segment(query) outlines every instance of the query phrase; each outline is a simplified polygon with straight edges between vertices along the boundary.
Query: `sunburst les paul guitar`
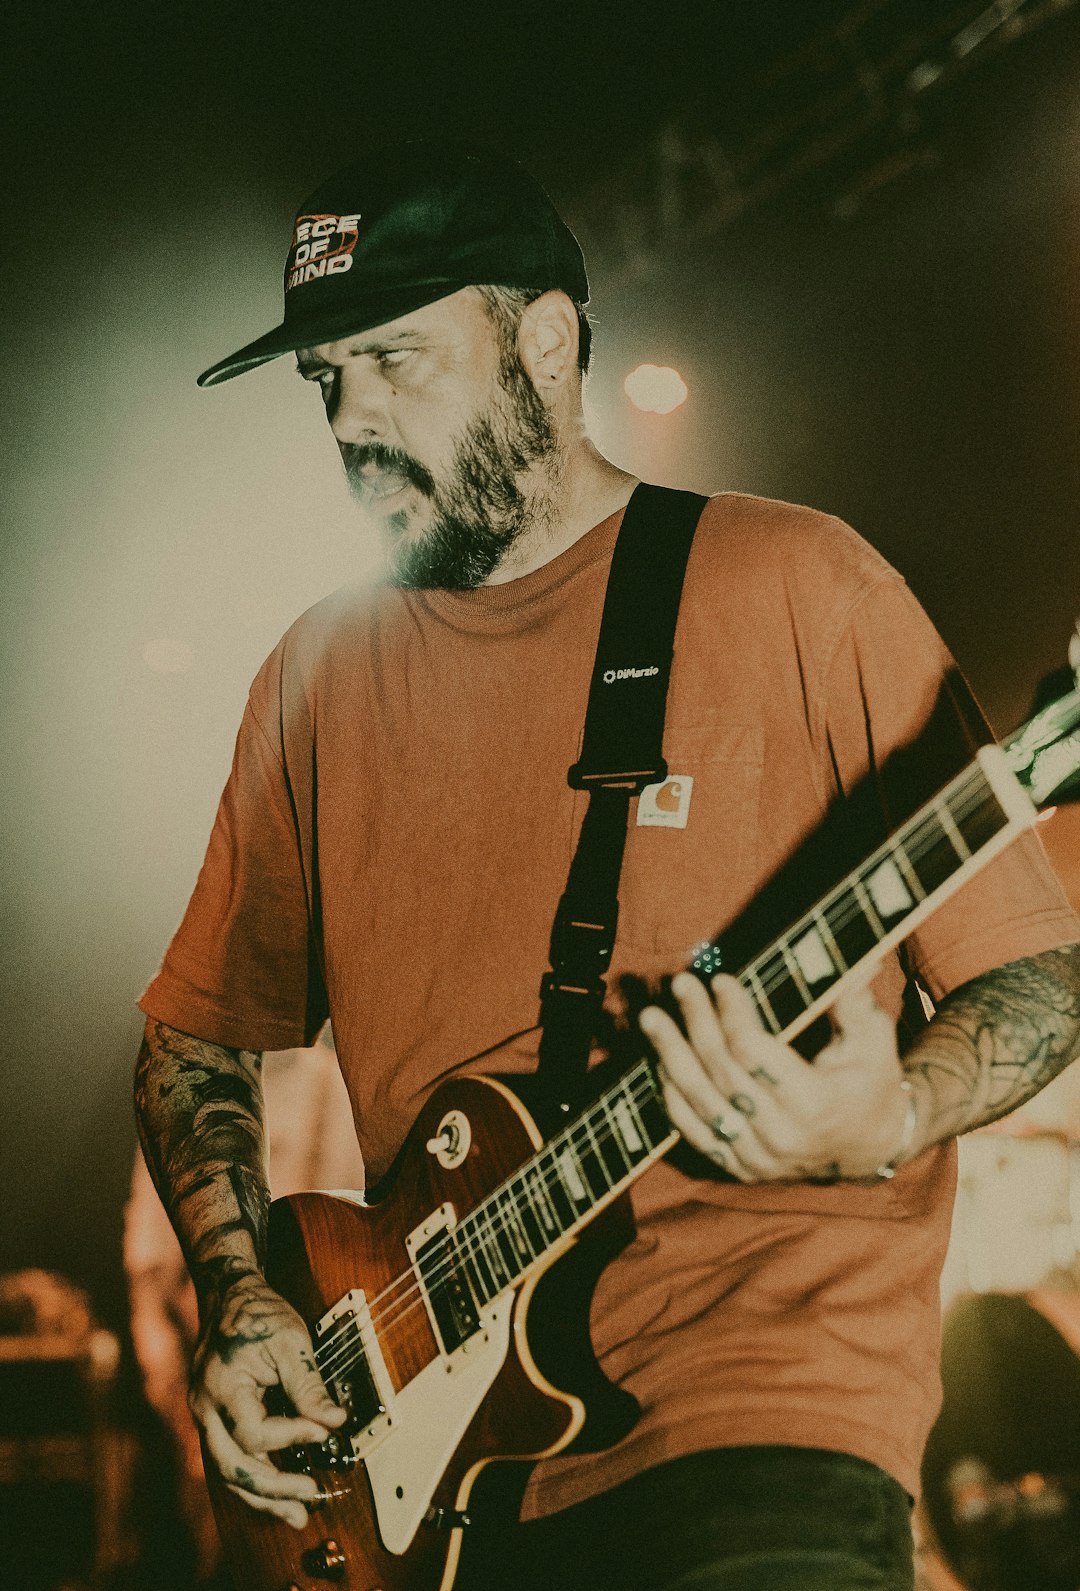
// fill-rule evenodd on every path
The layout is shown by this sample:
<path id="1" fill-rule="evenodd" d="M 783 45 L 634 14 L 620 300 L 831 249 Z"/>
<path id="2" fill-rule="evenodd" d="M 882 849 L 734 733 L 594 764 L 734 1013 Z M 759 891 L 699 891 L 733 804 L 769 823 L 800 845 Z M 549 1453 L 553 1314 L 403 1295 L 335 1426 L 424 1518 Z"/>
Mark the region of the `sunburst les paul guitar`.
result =
<path id="1" fill-rule="evenodd" d="M 207 1465 L 215 1511 L 237 1591 L 312 1591 L 336 1584 L 348 1591 L 448 1591 L 455 1581 L 479 1485 L 505 1466 L 493 1460 L 539 1458 L 581 1442 L 599 1377 L 559 1375 L 574 1360 L 572 1337 L 588 1340 L 585 1307 L 574 1313 L 571 1288 L 557 1286 L 591 1245 L 602 1259 L 604 1231 L 615 1232 L 629 1186 L 676 1144 L 649 1057 L 630 1065 L 546 1141 L 523 1101 L 497 1079 L 471 1077 L 449 1082 L 433 1093 L 418 1118 L 376 1203 L 358 1197 L 306 1192 L 272 1206 L 268 1278 L 309 1323 L 322 1376 L 349 1418 L 326 1442 L 273 1455 L 280 1466 L 314 1474 L 325 1497 L 302 1532 L 246 1506 Z M 784 934 L 737 973 L 770 1031 L 789 1041 L 829 1008 L 847 979 L 860 976 L 1026 827 L 1080 771 L 1080 692 L 1078 688 L 1042 712 L 1001 747 L 990 747 Z M 719 945 L 710 941 L 693 952 L 691 968 L 705 977 L 719 969 Z M 608 1438 L 630 1423 L 616 1396 L 607 1408 Z M 556 1307 L 543 1305 L 550 1286 Z"/>

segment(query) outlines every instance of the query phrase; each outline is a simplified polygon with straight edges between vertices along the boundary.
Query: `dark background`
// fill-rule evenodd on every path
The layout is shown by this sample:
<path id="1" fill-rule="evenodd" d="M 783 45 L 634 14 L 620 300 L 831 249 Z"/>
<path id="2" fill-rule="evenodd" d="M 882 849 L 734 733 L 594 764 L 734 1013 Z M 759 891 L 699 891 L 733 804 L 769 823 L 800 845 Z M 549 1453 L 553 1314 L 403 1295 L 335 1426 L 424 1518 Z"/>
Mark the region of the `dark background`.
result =
<path id="1" fill-rule="evenodd" d="M 922 3 L 449 6 L 130 4 L 113 2 L 7 10 L 3 230 L 8 280 L 3 321 L 3 546 L 4 988 L 0 1266 L 47 1264 L 88 1286 L 105 1321 L 123 1324 L 119 1219 L 134 1147 L 128 1079 L 141 1025 L 134 1003 L 187 899 L 205 843 L 249 678 L 294 614 L 368 563 L 317 405 L 281 362 L 209 394 L 194 390 L 197 371 L 279 320 L 281 268 L 294 206 L 328 171 L 370 143 L 417 133 L 481 136 L 524 159 L 546 184 L 589 248 L 598 343 L 590 403 L 601 443 L 636 472 L 705 490 L 738 488 L 805 501 L 847 517 L 903 571 L 953 648 L 1000 732 L 1022 718 L 1040 676 L 1060 663 L 1080 600 L 1078 425 L 1080 421 L 1080 14 L 1066 3 L 1014 6 L 1013 27 L 972 46 L 983 5 Z M 622 393 L 623 376 L 644 359 L 679 367 L 691 388 L 688 404 L 667 418 L 636 416 Z M 939 74 L 918 90 L 910 73 L 926 59 Z"/>

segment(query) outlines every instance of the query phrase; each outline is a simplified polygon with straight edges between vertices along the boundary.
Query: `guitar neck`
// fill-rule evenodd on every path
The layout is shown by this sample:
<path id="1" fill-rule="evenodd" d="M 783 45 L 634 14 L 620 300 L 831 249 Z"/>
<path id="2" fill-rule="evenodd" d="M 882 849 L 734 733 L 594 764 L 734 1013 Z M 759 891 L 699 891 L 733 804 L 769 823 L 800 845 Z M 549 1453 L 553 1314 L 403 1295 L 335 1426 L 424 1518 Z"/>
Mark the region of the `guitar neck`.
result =
<path id="1" fill-rule="evenodd" d="M 841 983 L 857 974 L 864 979 L 873 964 L 916 929 L 949 896 L 1037 819 L 1036 808 L 1009 768 L 1004 751 L 988 745 L 972 763 L 823 898 L 736 974 L 753 998 L 763 1024 L 778 1037 L 793 1038 L 834 1002 Z M 711 940 L 695 949 L 689 969 L 706 979 L 721 970 L 719 945 Z"/>
<path id="2" fill-rule="evenodd" d="M 735 974 L 753 998 L 765 1027 L 781 1038 L 791 1039 L 830 1006 L 846 980 L 861 977 L 974 873 L 1035 820 L 1036 810 L 997 747 L 986 747 L 975 761 L 763 952 Z M 515 1283 L 622 1192 L 678 1139 L 661 1105 L 659 1086 L 651 1059 L 643 1057 L 453 1229 L 449 1246 L 478 1303 L 486 1304 Z M 688 969 L 705 980 L 722 968 L 717 941 L 697 946 Z"/>

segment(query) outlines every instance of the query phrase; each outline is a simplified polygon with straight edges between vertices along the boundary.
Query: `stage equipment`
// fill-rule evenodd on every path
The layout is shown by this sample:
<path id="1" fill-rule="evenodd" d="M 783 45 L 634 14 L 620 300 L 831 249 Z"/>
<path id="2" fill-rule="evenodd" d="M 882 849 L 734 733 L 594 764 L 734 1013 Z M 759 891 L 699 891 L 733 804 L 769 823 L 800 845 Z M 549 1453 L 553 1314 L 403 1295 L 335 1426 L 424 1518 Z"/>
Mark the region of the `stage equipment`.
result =
<path id="1" fill-rule="evenodd" d="M 86 1294 L 62 1277 L 40 1269 L 0 1276 L 0 1559 L 6 1584 L 27 1591 L 99 1591 L 124 1550 L 118 1520 L 123 1481 L 122 1446 L 108 1424 L 107 1405 L 119 1362 L 119 1346 L 113 1334 L 94 1323 Z"/>
<path id="2" fill-rule="evenodd" d="M 793 198 L 840 220 L 850 219 L 892 184 L 941 164 L 946 155 L 938 110 L 956 84 L 989 61 L 1071 10 L 1076 0 L 959 0 L 929 6 L 914 0 L 861 0 L 845 7 L 805 8 L 820 19 L 800 44 L 699 107 L 691 107 L 661 130 L 621 171 L 582 198 L 577 231 L 605 289 L 670 274 L 673 258 L 720 234 L 744 216 Z"/>

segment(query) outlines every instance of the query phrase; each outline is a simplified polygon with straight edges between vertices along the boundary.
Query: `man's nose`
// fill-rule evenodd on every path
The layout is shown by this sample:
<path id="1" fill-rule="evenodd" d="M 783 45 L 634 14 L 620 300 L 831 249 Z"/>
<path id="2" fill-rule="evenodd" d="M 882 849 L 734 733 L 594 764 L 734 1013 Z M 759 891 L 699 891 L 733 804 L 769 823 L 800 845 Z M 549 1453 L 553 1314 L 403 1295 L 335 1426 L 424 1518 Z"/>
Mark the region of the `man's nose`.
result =
<path id="1" fill-rule="evenodd" d="M 387 416 L 383 386 L 380 376 L 374 369 L 364 370 L 358 361 L 339 367 L 328 409 L 328 419 L 336 441 L 340 444 L 353 444 L 387 438 Z"/>

